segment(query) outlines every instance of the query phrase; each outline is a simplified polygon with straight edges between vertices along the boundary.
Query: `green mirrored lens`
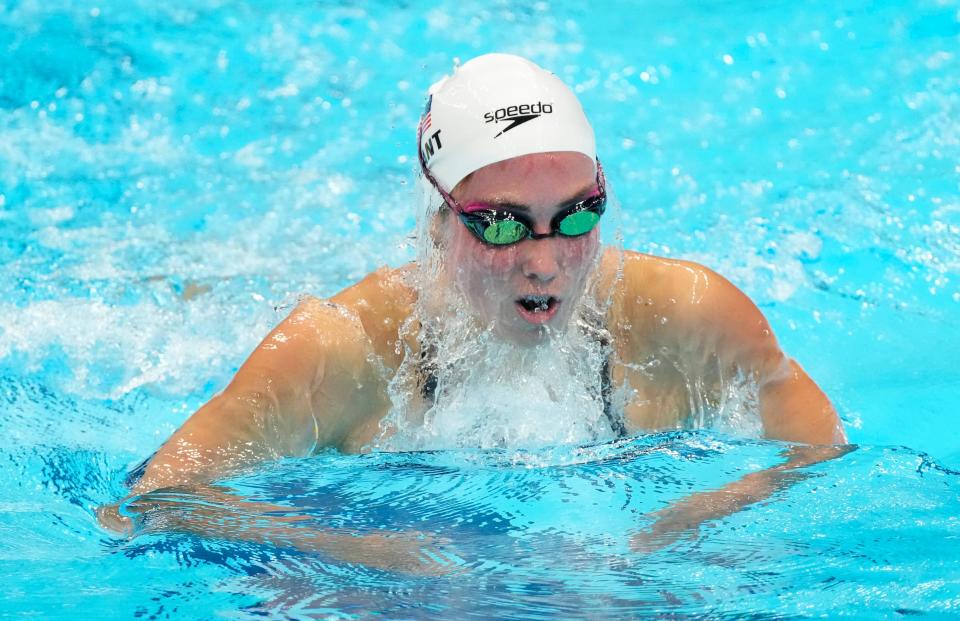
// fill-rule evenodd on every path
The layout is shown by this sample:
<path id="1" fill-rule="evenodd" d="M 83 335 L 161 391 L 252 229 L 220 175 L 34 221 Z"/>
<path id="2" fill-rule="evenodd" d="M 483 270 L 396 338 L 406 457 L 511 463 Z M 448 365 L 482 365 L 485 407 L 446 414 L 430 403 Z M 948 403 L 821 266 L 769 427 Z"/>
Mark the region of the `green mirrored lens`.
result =
<path id="1" fill-rule="evenodd" d="M 491 223 L 483 232 L 483 238 L 488 243 L 498 245 L 503 245 L 515 243 L 519 241 L 525 237 L 527 233 L 527 227 L 519 221 L 513 220 L 499 220 Z"/>
<path id="2" fill-rule="evenodd" d="M 566 236 L 578 236 L 589 232 L 596 226 L 600 219 L 600 215 L 593 211 L 584 210 L 572 213 L 568 215 L 560 221 L 559 226 L 560 233 Z"/>

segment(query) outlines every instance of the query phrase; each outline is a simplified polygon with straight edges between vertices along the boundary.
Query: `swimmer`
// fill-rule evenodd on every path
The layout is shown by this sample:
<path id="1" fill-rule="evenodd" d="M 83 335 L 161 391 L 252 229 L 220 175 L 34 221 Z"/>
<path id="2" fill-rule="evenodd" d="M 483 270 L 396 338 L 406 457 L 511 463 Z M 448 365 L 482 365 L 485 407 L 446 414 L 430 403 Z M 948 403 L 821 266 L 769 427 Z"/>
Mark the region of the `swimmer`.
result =
<path id="1" fill-rule="evenodd" d="M 765 318 L 747 296 L 722 276 L 697 263 L 602 247 L 599 235 L 608 201 L 609 184 L 596 151 L 594 132 L 573 92 L 557 77 L 527 60 L 502 53 L 475 57 L 432 87 L 417 135 L 422 178 L 435 200 L 419 222 L 423 249 L 417 262 L 395 269 L 383 268 L 328 299 L 305 298 L 259 345 L 226 388 L 190 417 L 150 460 L 131 492 L 131 498 L 162 488 L 200 486 L 241 468 L 285 457 L 306 456 L 328 448 L 351 453 L 392 445 L 391 438 L 436 419 L 443 400 L 467 393 L 487 397 L 482 384 L 533 378 L 552 394 L 562 388 L 549 362 L 562 358 L 575 367 L 582 353 L 593 372 L 576 374 L 595 404 L 584 431 L 597 439 L 680 428 L 721 402 L 732 377 L 754 386 L 763 437 L 808 445 L 835 445 L 847 442 L 843 427 L 829 399 L 800 366 L 782 351 Z M 770 494 L 770 478 L 742 495 L 746 505 Z M 442 359 L 453 339 L 451 325 L 460 330 L 460 357 Z M 807 451 L 794 468 L 835 455 Z M 717 514 L 700 510 L 693 521 L 711 519 Z M 100 514 L 104 522 L 122 529 L 121 522 Z M 399 404 L 397 394 L 408 394 L 410 403 Z"/>

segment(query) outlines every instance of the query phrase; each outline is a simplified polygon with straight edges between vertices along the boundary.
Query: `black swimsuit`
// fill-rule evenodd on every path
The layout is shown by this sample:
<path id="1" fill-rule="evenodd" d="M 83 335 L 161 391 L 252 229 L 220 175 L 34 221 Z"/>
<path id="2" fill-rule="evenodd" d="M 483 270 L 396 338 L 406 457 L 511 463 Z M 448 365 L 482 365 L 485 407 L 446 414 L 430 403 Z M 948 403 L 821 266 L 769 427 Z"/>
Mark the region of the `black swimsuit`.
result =
<path id="1" fill-rule="evenodd" d="M 603 402 L 603 413 L 617 439 L 628 436 L 623 417 L 614 413 L 611 401 L 612 391 L 612 385 L 609 360 L 605 358 L 601 373 L 601 395 Z M 423 361 L 421 374 L 422 380 L 420 384 L 421 394 L 425 400 L 432 403 L 434 399 L 438 382 L 434 363 L 427 361 Z M 426 349 L 421 349 L 421 359 L 426 358 Z"/>
<path id="2" fill-rule="evenodd" d="M 614 413 L 611 402 L 612 390 L 612 386 L 611 373 L 609 359 L 605 358 L 601 373 L 601 394 L 603 402 L 603 412 L 605 417 L 609 423 L 617 439 L 626 437 L 628 435 L 622 413 L 618 415 Z"/>

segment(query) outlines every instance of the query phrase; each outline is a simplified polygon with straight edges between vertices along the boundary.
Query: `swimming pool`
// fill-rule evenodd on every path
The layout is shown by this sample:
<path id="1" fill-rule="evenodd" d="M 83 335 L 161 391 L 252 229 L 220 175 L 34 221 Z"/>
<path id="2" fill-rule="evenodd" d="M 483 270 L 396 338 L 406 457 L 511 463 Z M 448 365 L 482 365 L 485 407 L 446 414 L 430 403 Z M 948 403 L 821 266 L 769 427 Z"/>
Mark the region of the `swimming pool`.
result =
<path id="1" fill-rule="evenodd" d="M 952 415 L 960 392 L 957 320 L 960 304 L 960 3 L 948 1 L 828 4 L 816 2 L 607 3 L 601 11 L 572 3 L 518 2 L 383 3 L 359 8 L 328 1 L 267 6 L 221 2 L 0 2 L 0 371 L 0 557 L 3 615 L 209 618 L 364 616 L 526 618 L 698 615 L 732 617 L 951 615 L 960 607 L 959 432 Z M 249 351 L 304 292 L 328 296 L 380 264 L 398 265 L 411 257 L 413 134 L 425 87 L 450 69 L 450 61 L 495 49 L 528 55 L 575 86 L 597 130 L 599 153 L 622 208 L 619 227 L 626 247 L 701 261 L 730 277 L 759 303 L 784 345 L 834 399 L 859 450 L 817 466 L 773 497 L 645 555 L 629 544 L 652 512 L 695 491 L 710 490 L 780 461 L 782 446 L 705 430 L 651 435 L 594 447 L 504 451 L 321 456 L 288 461 L 227 482 L 235 497 L 284 505 L 320 526 L 344 532 L 420 534 L 448 557 L 454 572 L 438 576 L 378 569 L 284 546 L 152 532 L 126 542 L 98 529 L 92 507 L 122 496 L 124 474 L 226 382 Z M 254 520 L 254 512 L 233 508 L 234 520 Z M 184 512 L 204 500 L 180 498 Z"/>

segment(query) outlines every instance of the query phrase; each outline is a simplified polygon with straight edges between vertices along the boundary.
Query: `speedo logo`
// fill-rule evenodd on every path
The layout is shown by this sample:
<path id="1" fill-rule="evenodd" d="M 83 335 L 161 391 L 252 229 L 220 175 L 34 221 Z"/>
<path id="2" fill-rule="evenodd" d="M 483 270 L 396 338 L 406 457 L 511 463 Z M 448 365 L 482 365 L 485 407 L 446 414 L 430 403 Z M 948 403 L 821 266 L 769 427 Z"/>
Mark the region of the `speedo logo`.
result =
<path id="1" fill-rule="evenodd" d="M 508 122 L 511 123 L 494 136 L 494 139 L 518 126 L 546 114 L 551 114 L 553 111 L 552 104 L 539 102 L 532 104 L 525 104 L 509 106 L 485 113 L 484 118 L 486 123 L 493 123 L 498 124 L 502 122 Z"/>

